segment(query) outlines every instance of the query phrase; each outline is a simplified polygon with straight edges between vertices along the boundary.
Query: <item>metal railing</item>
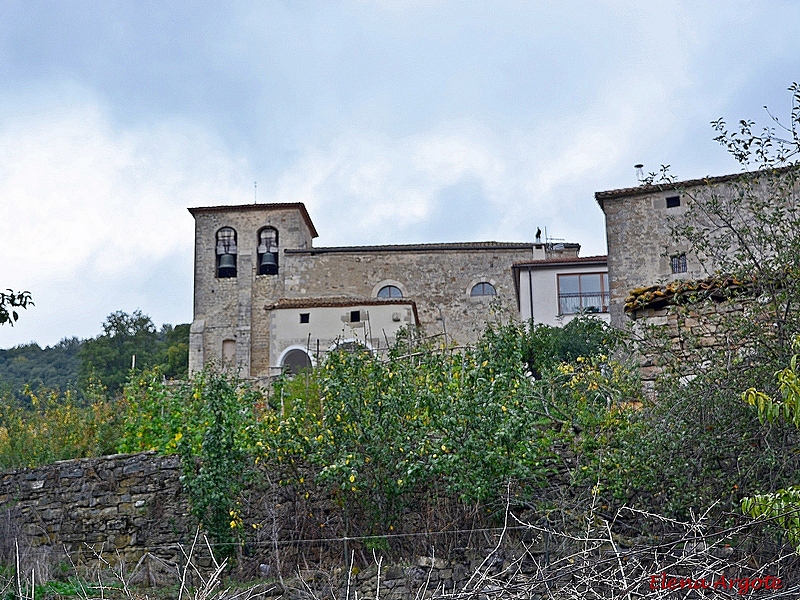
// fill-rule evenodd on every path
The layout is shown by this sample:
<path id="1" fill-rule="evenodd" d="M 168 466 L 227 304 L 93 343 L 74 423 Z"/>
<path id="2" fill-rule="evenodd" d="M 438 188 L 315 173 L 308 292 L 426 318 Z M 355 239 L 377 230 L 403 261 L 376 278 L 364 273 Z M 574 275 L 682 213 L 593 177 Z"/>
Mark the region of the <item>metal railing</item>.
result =
<path id="1" fill-rule="evenodd" d="M 569 314 L 586 313 L 600 313 L 607 312 L 611 295 L 607 292 L 597 292 L 595 293 L 563 293 L 559 294 L 559 314 L 565 315 Z"/>

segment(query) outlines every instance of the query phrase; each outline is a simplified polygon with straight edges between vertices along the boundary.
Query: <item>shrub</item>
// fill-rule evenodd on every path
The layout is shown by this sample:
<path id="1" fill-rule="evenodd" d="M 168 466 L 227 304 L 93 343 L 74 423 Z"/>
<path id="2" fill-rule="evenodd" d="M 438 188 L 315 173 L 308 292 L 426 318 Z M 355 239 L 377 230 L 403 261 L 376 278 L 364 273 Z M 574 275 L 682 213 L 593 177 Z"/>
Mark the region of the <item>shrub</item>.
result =
<path id="1" fill-rule="evenodd" d="M 36 392 L 27 387 L 23 390 L 27 400 L 23 402 L 8 395 L 0 401 L 0 468 L 31 467 L 66 459 L 87 457 L 114 453 L 121 433 L 121 425 L 117 403 L 107 399 L 102 388 L 92 387 L 87 391 L 85 400 L 79 402 L 72 392 L 61 393 L 43 388 Z"/>

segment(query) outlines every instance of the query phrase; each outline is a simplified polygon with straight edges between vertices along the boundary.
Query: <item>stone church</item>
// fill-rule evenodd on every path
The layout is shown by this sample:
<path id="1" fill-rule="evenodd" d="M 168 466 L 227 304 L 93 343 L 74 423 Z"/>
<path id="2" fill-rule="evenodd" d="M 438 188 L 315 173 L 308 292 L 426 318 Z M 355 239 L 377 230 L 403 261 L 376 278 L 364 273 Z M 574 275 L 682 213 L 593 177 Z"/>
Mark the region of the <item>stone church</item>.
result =
<path id="1" fill-rule="evenodd" d="M 378 352 L 392 343 L 401 327 L 421 327 L 426 335 L 440 335 L 445 342 L 465 345 L 475 342 L 493 312 L 519 317 L 519 270 L 512 267 L 577 258 L 579 244 L 515 243 L 482 242 L 336 247 L 314 247 L 313 240 L 319 234 L 302 202 L 189 208 L 195 220 L 194 318 L 190 335 L 190 371 L 195 372 L 208 363 L 238 369 L 242 376 L 264 380 L 285 370 L 294 372 L 314 364 L 332 348 L 359 345 Z"/>

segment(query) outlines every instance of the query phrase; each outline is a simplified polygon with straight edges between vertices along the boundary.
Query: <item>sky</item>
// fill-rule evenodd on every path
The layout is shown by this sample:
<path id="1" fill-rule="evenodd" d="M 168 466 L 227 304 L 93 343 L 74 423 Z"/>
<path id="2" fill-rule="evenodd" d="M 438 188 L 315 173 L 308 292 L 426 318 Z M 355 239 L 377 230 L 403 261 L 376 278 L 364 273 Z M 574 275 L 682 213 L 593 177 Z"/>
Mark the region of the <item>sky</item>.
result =
<path id="1" fill-rule="evenodd" d="M 150 1 L 0 0 L 0 289 L 29 290 L 36 305 L 22 312 L 16 326 L 0 326 L 0 349 L 31 342 L 52 346 L 67 337 L 96 337 L 110 312 L 142 310 L 159 326 L 192 321 L 193 220 L 186 207 L 259 202 L 304 202 L 319 233 L 316 246 L 466 241 L 533 241 L 538 226 L 551 238 L 580 243 L 582 256 L 605 254 L 604 218 L 593 197 L 596 191 L 637 185 L 634 163 L 650 173 L 665 163 L 680 180 L 741 170 L 714 140 L 710 121 L 722 117 L 732 124 L 745 117 L 766 126 L 769 112 L 786 121 L 792 105 L 787 86 L 800 79 L 800 0 L 635 2 L 627 1 L 382 0 L 210 2 Z"/>

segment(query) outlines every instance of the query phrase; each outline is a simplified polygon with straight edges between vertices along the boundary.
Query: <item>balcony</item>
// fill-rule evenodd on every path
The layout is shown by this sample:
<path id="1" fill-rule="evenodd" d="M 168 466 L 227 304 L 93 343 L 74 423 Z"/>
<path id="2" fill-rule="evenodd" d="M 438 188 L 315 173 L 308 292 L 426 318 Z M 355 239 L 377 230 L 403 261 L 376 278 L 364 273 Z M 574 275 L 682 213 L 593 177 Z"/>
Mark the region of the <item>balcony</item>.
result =
<path id="1" fill-rule="evenodd" d="M 559 315 L 567 315 L 585 313 L 607 313 L 610 300 L 610 296 L 608 292 L 596 292 L 592 293 L 559 293 Z"/>

